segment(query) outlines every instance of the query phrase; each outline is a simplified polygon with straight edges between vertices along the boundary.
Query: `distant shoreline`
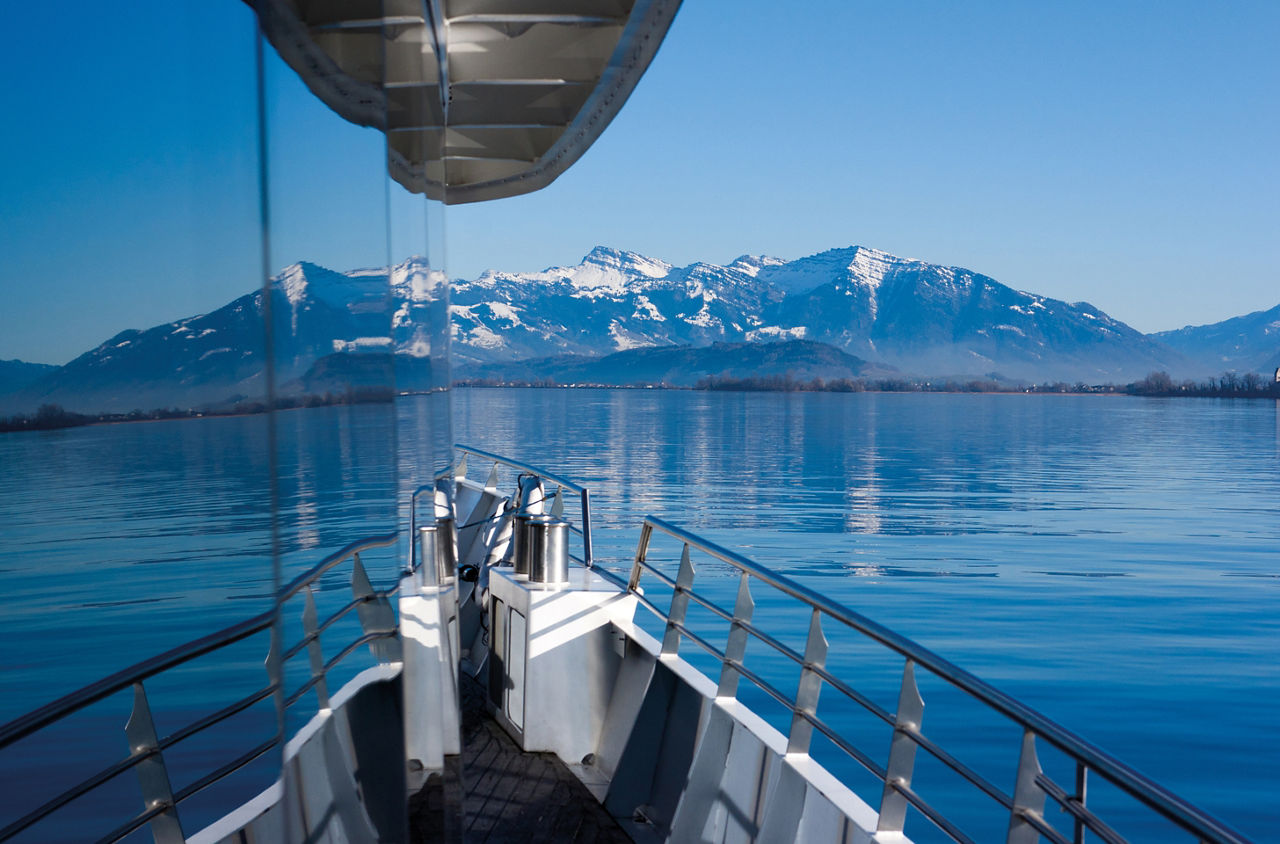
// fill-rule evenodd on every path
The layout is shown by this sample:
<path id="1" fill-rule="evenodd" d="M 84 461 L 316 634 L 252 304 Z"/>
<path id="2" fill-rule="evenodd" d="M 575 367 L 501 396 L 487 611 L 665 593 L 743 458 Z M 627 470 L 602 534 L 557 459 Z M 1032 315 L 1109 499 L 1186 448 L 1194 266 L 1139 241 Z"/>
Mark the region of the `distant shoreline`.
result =
<path id="1" fill-rule="evenodd" d="M 1020 386 L 988 380 L 973 380 L 961 383 L 955 380 L 868 379 L 803 380 L 779 376 L 741 378 L 713 377 L 702 379 L 692 386 L 663 383 L 633 384 L 556 383 L 551 380 L 498 382 L 490 379 L 462 380 L 453 383 L 454 388 L 497 389 L 515 388 L 546 389 L 678 390 L 695 392 L 934 394 L 1068 395 L 1129 396 L 1155 398 L 1280 399 L 1280 382 L 1259 382 L 1230 375 L 1200 383 L 1187 381 L 1176 385 L 1164 373 L 1155 373 L 1140 381 L 1124 385 L 1094 385 L 1058 383 Z M 183 419 L 240 417 L 264 414 L 270 409 L 265 401 L 244 401 L 225 409 L 158 409 L 120 413 L 81 414 L 49 403 L 34 413 L 0 418 L 0 434 L 27 431 L 48 431 L 90 426 Z M 393 402 L 397 394 L 388 388 L 365 389 L 347 393 L 292 397 L 276 402 L 277 411 Z M 427 394 L 415 392 L 398 395 Z"/>

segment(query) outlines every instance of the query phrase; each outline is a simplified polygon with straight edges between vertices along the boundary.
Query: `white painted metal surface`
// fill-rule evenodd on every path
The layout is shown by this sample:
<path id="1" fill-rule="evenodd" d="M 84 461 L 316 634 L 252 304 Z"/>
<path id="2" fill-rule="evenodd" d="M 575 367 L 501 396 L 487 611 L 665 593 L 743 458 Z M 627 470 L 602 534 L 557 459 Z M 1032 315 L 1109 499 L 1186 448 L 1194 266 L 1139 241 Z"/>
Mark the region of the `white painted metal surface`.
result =
<path id="1" fill-rule="evenodd" d="M 443 769 L 445 756 L 459 753 L 460 722 L 457 671 L 457 638 L 456 585 L 412 587 L 415 577 L 402 580 L 399 607 L 404 666 L 405 752 L 411 770 L 419 771 L 422 777 Z"/>
<path id="2" fill-rule="evenodd" d="M 490 593 L 510 615 L 506 673 L 508 680 L 506 704 L 495 715 L 525 750 L 554 752 L 567 762 L 574 763 L 597 750 L 619 661 L 615 648 L 612 621 L 630 619 L 635 607 L 635 599 L 587 568 L 572 567 L 568 584 L 534 584 L 505 567 L 490 572 Z"/>
<path id="3" fill-rule="evenodd" d="M 253 799 L 189 838 L 187 844 L 234 844 L 297 841 L 339 841 L 374 844 L 380 837 L 366 810 L 356 778 L 356 750 L 349 715 L 351 702 L 359 695 L 385 691 L 398 696 L 394 683 L 401 673 L 400 665 L 378 665 L 361 672 L 332 696 L 331 708 L 319 711 L 286 745 L 284 757 L 285 776 Z"/>

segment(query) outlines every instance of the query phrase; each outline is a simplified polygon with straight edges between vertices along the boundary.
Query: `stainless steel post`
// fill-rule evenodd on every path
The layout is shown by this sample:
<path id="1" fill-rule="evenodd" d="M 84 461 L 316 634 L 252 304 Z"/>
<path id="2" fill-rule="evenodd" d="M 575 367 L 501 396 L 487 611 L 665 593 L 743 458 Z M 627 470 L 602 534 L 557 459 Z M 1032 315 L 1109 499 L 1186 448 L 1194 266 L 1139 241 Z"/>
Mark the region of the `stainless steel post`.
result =
<path id="1" fill-rule="evenodd" d="M 516 515 L 513 520 L 512 544 L 513 562 L 515 574 L 520 575 L 529 575 L 530 559 L 528 551 L 528 524 L 530 519 L 537 517 L 533 514 L 522 512 Z"/>
<path id="2" fill-rule="evenodd" d="M 425 587 L 439 586 L 439 565 L 437 561 L 437 544 L 436 539 L 437 529 L 436 525 L 425 525 L 419 527 L 418 532 L 419 545 L 418 550 L 419 560 L 418 571 L 418 585 Z"/>
<path id="3" fill-rule="evenodd" d="M 436 522 L 436 559 L 438 575 L 438 582 L 443 585 L 454 582 L 457 572 L 458 565 L 457 560 L 456 539 L 457 533 L 454 519 L 452 515 L 437 517 Z"/>
<path id="4" fill-rule="evenodd" d="M 455 575 L 457 566 L 454 542 L 454 521 L 452 517 L 439 517 L 434 525 L 419 526 L 419 585 L 428 587 L 444 585 L 451 582 Z"/>
<path id="5" fill-rule="evenodd" d="M 528 517 L 525 537 L 529 569 L 528 573 L 530 582 L 553 584 L 564 583 L 568 581 L 568 521 L 549 515 Z"/>
<path id="6" fill-rule="evenodd" d="M 545 493 L 541 478 L 534 475 L 521 475 L 518 480 L 517 511 L 512 521 L 512 532 L 509 557 L 515 568 L 515 573 L 528 575 L 529 571 L 528 562 L 529 558 L 524 548 L 526 544 L 526 531 L 528 516 L 544 514 L 545 504 Z"/>

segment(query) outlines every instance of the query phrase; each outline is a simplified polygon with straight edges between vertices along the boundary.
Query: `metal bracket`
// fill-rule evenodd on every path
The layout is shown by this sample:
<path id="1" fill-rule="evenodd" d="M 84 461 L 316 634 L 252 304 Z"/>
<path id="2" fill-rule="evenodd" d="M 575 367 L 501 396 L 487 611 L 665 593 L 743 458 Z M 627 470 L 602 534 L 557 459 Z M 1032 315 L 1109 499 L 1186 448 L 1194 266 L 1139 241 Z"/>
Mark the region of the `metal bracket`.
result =
<path id="1" fill-rule="evenodd" d="M 684 544 L 680 566 L 671 601 L 661 654 L 665 655 L 678 653 L 681 635 L 677 625 L 683 625 L 686 616 L 689 599 L 688 591 L 692 586 L 695 574 L 690 554 L 690 545 Z"/>
<path id="2" fill-rule="evenodd" d="M 1038 760 L 1035 743 L 1035 734 L 1030 730 L 1026 730 L 1023 737 L 1007 840 L 1007 844 L 1038 844 L 1040 837 L 1039 831 L 1024 819 L 1024 815 L 1030 814 L 1042 817 L 1047 795 L 1035 781 L 1042 770 Z"/>
<path id="3" fill-rule="evenodd" d="M 309 639 L 307 647 L 311 672 L 317 697 L 318 708 L 322 710 L 331 708 L 325 676 L 324 661 L 320 642 L 317 634 L 318 626 L 318 616 L 312 588 L 309 584 L 306 589 L 302 620 L 304 636 Z"/>
<path id="4" fill-rule="evenodd" d="M 135 765 L 146 811 L 165 806 L 163 811 L 149 822 L 155 844 L 182 844 L 185 840 L 178 816 L 166 767 L 161 753 L 153 719 L 142 682 L 133 684 L 134 696 L 133 710 L 125 728 L 126 737 L 132 755 L 149 754 Z"/>
<path id="5" fill-rule="evenodd" d="M 787 749 L 787 753 L 808 753 L 812 737 L 813 725 L 805 716 L 816 717 L 817 707 L 823 679 L 812 668 L 825 668 L 825 662 L 828 652 L 829 644 L 822 630 L 820 611 L 815 608 L 812 613 L 804 657 L 804 664 L 799 681 Z"/>
<path id="6" fill-rule="evenodd" d="M 914 662 L 907 658 L 904 667 L 883 792 L 877 824 L 877 832 L 903 832 L 908 802 L 904 794 L 894 788 L 895 784 L 909 787 L 911 783 L 917 744 L 905 730 L 919 730 L 922 724 L 924 704 L 915 679 Z"/>
<path id="7" fill-rule="evenodd" d="M 360 559 L 360 554 L 354 554 L 351 584 L 353 596 L 356 600 L 366 599 L 357 605 L 357 612 L 364 634 L 379 633 L 395 633 L 398 628 L 395 614 L 387 597 L 376 597 L 370 581 Z M 384 638 L 370 642 L 370 650 L 375 659 L 383 663 L 398 662 L 402 658 L 398 640 L 394 638 Z"/>
<path id="8" fill-rule="evenodd" d="M 741 575 L 733 616 L 733 621 L 728 635 L 717 693 L 717 697 L 735 697 L 740 679 L 740 672 L 730 664 L 734 662 L 741 664 L 745 657 L 748 638 L 748 632 L 739 622 L 750 622 L 754 608 L 754 602 L 749 590 L 749 575 L 744 571 Z"/>

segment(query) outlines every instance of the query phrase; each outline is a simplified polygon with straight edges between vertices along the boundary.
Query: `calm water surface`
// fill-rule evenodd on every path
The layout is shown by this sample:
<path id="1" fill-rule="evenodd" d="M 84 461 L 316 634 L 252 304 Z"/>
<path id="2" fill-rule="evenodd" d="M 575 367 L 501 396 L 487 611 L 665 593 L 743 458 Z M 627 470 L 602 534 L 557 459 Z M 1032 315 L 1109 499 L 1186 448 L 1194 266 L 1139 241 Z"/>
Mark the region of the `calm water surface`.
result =
<path id="1" fill-rule="evenodd" d="M 592 488 L 598 558 L 625 567 L 643 514 L 658 514 L 786 573 L 926 645 L 1069 727 L 1260 840 L 1269 840 L 1280 818 L 1280 584 L 1280 420 L 1275 403 L 1070 396 L 852 395 L 476 389 L 454 391 L 455 439 L 560 471 Z M 266 608 L 271 590 L 270 458 L 265 419 L 250 417 L 109 426 L 0 437 L 0 586 L 6 602 L 0 618 L 1 721 L 115 669 Z M 412 432 L 422 430 L 424 399 L 410 399 L 393 419 L 389 408 L 327 408 L 281 414 L 278 459 L 282 549 L 286 577 L 357 536 L 394 530 L 415 457 Z M 926 728 L 1005 788 L 1017 763 L 1017 737 L 948 690 L 922 681 Z M 833 662 L 892 710 L 902 664 L 830 629 Z M 802 646 L 807 617 L 759 592 L 757 613 Z M 878 747 L 889 741 L 825 694 L 819 714 Z M 731 605 L 735 580 L 710 563 L 698 569 L 698 587 Z M 679 548 L 658 543 L 653 558 L 673 571 Z M 394 553 L 369 567 L 385 583 L 396 569 Z M 1000 835 L 997 821 L 974 820 L 978 840 Z M 794 677 L 756 654 L 784 690 Z M 1133 829 L 1135 836 L 1159 841 L 1159 830 Z M 14 783 L 13 768 L 0 759 L 0 777 Z M 917 783 L 933 775 L 922 762 Z"/>

